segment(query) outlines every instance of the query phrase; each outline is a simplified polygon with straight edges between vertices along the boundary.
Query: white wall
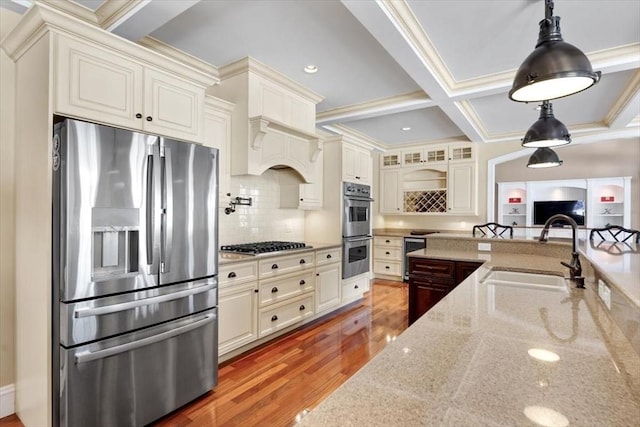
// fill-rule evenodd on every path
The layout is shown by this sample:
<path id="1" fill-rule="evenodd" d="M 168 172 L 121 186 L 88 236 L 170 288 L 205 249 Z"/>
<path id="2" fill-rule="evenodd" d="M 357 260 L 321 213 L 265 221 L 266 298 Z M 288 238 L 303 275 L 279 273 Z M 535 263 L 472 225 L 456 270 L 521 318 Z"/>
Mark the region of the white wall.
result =
<path id="1" fill-rule="evenodd" d="M 305 211 L 297 209 L 280 209 L 280 174 L 292 174 L 289 170 L 276 171 L 269 169 L 260 176 L 232 176 L 230 180 L 231 197 L 252 197 L 252 206 L 238 206 L 235 213 L 228 215 L 224 214 L 224 208 L 229 206 L 229 197 L 221 197 L 219 201 L 219 239 L 220 245 L 272 240 L 295 241 L 304 241 Z"/>
<path id="2" fill-rule="evenodd" d="M 0 387 L 13 383 L 15 379 L 14 362 L 15 294 L 14 255 L 14 203 L 15 186 L 14 163 L 14 103 L 15 75 L 13 62 L 7 57 L 4 51 L 0 51 Z M 0 40 L 18 23 L 20 15 L 0 7 Z"/>

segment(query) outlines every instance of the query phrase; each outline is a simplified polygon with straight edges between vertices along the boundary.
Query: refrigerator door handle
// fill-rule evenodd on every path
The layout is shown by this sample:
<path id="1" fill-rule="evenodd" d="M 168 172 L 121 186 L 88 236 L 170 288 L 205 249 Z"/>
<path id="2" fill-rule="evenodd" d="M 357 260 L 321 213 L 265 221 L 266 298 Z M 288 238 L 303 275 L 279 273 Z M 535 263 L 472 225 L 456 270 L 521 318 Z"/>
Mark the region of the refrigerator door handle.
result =
<path id="1" fill-rule="evenodd" d="M 153 223 L 154 225 L 153 216 L 154 208 L 153 204 L 154 200 L 153 194 L 154 190 L 154 180 L 153 173 L 154 165 L 153 154 L 149 154 L 147 157 L 146 196 L 146 243 L 147 265 L 153 265 L 153 236 L 154 230 Z"/>
<path id="2" fill-rule="evenodd" d="M 102 350 L 94 351 L 83 351 L 76 354 L 75 358 L 76 364 L 85 363 L 100 359 L 103 359 L 118 354 L 129 351 L 165 340 L 185 333 L 198 328 L 215 320 L 215 313 L 211 313 L 196 321 L 187 325 L 173 329 L 148 337 Z"/>
<path id="3" fill-rule="evenodd" d="M 79 308 L 74 311 L 74 318 L 80 318 L 89 317 L 115 313 L 143 306 L 162 303 L 206 292 L 216 288 L 216 283 L 167 294 L 123 303 L 99 307 L 93 307 Z"/>
<path id="4" fill-rule="evenodd" d="M 162 238 L 160 273 L 165 273 L 170 271 L 171 258 L 173 234 L 173 214 L 172 210 L 173 202 L 173 182 L 172 161 L 171 148 L 163 146 L 161 149 L 162 167 Z"/>

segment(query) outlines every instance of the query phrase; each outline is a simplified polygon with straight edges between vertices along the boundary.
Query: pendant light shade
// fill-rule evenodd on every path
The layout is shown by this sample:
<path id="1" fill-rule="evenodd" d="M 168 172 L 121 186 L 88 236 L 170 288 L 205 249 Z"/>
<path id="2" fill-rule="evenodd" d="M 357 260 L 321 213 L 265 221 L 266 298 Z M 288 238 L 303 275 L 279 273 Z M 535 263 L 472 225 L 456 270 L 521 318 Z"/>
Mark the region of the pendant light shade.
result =
<path id="1" fill-rule="evenodd" d="M 584 90 L 599 82 L 601 72 L 594 72 L 590 62 L 584 53 L 571 44 L 564 42 L 560 30 L 560 17 L 552 16 L 553 10 L 553 1 L 545 0 L 545 19 L 539 22 L 540 29 L 539 36 L 535 49 L 522 63 L 515 76 L 512 88 L 509 93 L 509 99 L 520 102 L 536 102 L 554 99 L 570 95 Z"/>
<path id="2" fill-rule="evenodd" d="M 527 167 L 532 168 L 545 168 L 558 166 L 562 165 L 563 161 L 559 159 L 557 154 L 553 150 L 549 148 L 544 147 L 542 148 L 538 148 L 530 157 L 528 162 Z"/>
<path id="3" fill-rule="evenodd" d="M 561 146 L 571 143 L 570 135 L 566 126 L 554 117 L 553 113 L 552 104 L 548 101 L 543 101 L 539 118 L 528 130 L 522 140 L 522 146 L 535 148 Z"/>

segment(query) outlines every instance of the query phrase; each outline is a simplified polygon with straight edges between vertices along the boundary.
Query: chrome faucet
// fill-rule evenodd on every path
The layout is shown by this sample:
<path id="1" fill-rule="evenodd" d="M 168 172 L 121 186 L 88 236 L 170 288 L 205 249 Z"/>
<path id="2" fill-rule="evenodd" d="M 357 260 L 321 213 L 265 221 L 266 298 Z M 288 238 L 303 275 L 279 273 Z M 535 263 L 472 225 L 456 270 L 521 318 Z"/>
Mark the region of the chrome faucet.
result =
<path id="1" fill-rule="evenodd" d="M 574 219 L 564 214 L 557 214 L 550 217 L 545 223 L 538 240 L 540 242 L 547 242 L 548 240 L 549 227 L 558 220 L 565 220 L 572 228 L 572 258 L 570 263 L 562 262 L 561 260 L 561 264 L 569 269 L 570 276 L 570 280 L 576 283 L 576 288 L 584 288 L 584 278 L 582 275 L 582 269 L 577 248 L 578 241 L 577 232 L 578 226 Z"/>

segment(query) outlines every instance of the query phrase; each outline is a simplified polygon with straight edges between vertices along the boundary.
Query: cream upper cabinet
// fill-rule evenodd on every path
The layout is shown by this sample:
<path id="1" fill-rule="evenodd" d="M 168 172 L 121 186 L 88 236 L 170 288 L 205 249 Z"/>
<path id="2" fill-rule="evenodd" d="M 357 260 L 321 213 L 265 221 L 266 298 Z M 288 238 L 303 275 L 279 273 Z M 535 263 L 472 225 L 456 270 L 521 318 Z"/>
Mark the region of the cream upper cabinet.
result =
<path id="1" fill-rule="evenodd" d="M 402 165 L 401 160 L 402 156 L 401 152 L 387 152 L 387 153 L 380 155 L 380 169 L 398 168 Z"/>
<path id="2" fill-rule="evenodd" d="M 475 162 L 467 162 L 449 164 L 447 179 L 448 184 L 447 203 L 447 212 L 452 214 L 467 215 L 477 215 L 477 199 L 476 195 L 477 189 L 477 184 L 476 167 Z"/>
<path id="3" fill-rule="evenodd" d="M 380 170 L 380 202 L 379 204 L 381 213 L 396 214 L 402 212 L 402 190 L 400 180 L 400 174 L 402 173 L 397 170 Z"/>
<path id="4" fill-rule="evenodd" d="M 221 198 L 230 192 L 229 184 L 230 180 L 230 167 L 232 114 L 234 105 L 226 101 L 211 96 L 207 96 L 205 102 L 204 127 L 204 145 L 219 149 L 218 160 L 219 192 Z"/>
<path id="5" fill-rule="evenodd" d="M 425 148 L 419 148 L 411 150 L 402 151 L 401 157 L 403 167 L 419 166 L 425 164 L 446 164 L 448 160 L 448 147 L 446 146 L 436 146 Z"/>
<path id="6" fill-rule="evenodd" d="M 343 172 L 343 181 L 365 184 L 371 184 L 372 166 L 372 161 L 370 151 L 365 149 L 348 144 L 344 144 L 342 149 L 343 151 Z"/>
<path id="7" fill-rule="evenodd" d="M 195 142 L 202 142 L 203 133 L 204 87 L 190 82 L 178 76 L 169 74 L 147 65 L 143 65 L 134 59 L 118 52 L 80 41 L 68 36 L 58 35 L 56 53 L 54 110 L 58 114 L 81 118 L 112 125 Z"/>

